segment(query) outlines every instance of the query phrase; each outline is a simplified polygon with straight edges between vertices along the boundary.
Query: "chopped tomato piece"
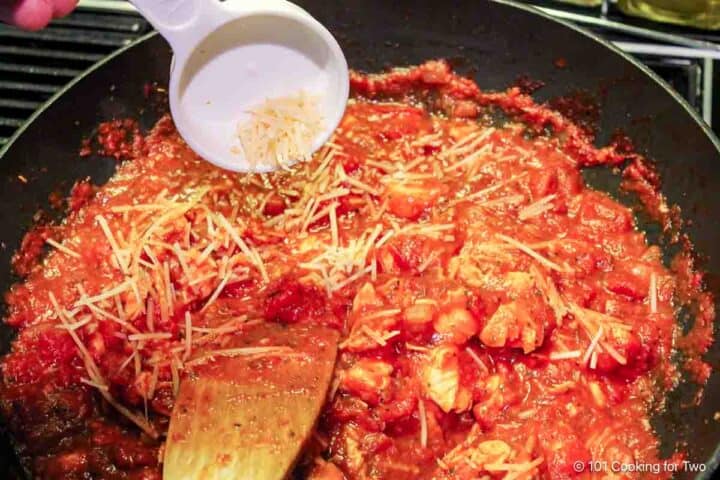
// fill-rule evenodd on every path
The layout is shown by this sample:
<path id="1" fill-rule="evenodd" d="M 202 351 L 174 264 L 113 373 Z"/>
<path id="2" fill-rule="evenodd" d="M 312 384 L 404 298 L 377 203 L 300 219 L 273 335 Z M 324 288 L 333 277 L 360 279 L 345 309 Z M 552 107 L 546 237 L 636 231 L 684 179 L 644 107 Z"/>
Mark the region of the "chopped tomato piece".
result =
<path id="1" fill-rule="evenodd" d="M 263 214 L 267 216 L 276 216 L 281 214 L 286 210 L 286 205 L 285 200 L 281 196 L 276 194 L 272 194 L 268 199 L 265 204 L 263 208 Z"/>

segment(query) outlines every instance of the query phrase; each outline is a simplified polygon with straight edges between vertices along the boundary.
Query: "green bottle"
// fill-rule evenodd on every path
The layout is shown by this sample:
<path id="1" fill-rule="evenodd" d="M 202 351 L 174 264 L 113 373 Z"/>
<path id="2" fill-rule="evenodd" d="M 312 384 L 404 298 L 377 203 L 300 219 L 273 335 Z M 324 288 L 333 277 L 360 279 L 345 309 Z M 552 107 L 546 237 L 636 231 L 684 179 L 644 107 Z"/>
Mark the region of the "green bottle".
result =
<path id="1" fill-rule="evenodd" d="M 618 5 L 623 12 L 630 15 L 646 18 L 651 20 L 711 30 L 720 29 L 720 0 L 619 0 Z"/>

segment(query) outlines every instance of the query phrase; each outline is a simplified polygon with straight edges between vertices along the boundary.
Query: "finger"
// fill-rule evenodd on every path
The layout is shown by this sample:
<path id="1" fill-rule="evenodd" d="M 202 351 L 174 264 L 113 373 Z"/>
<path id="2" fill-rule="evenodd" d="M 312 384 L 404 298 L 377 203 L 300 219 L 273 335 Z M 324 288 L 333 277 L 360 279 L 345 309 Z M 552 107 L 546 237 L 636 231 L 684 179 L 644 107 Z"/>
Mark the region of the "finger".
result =
<path id="1" fill-rule="evenodd" d="M 27 30 L 38 30 L 46 26 L 53 19 L 54 8 L 52 4 L 49 0 L 21 0 L 18 2 L 9 2 L 6 0 L 0 0 L 3 4 L 0 4 L 0 19 L 5 22 Z"/>

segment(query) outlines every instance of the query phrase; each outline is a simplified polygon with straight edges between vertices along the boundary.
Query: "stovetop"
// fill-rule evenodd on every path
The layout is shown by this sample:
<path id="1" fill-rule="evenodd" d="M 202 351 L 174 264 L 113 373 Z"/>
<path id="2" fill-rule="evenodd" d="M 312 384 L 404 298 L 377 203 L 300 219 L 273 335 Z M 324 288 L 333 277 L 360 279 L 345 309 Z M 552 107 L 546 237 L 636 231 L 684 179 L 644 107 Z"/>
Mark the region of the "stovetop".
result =
<path id="1" fill-rule="evenodd" d="M 117 49 L 128 44 L 151 29 L 150 25 L 140 17 L 121 0 L 105 0 L 80 3 L 84 6 L 68 17 L 54 21 L 48 28 L 38 32 L 25 32 L 0 23 L 0 147 L 5 144 L 13 133 L 38 107 L 70 81 L 96 62 Z"/>
<path id="2" fill-rule="evenodd" d="M 7 142 L 15 130 L 44 102 L 71 80 L 94 63 L 118 48 L 126 45 L 151 30 L 151 26 L 137 14 L 132 6 L 124 0 L 80 0 L 80 7 L 69 17 L 55 21 L 46 29 L 39 32 L 25 32 L 0 24 L 0 147 Z M 701 115 L 716 131 L 720 134 L 720 95 L 714 95 L 715 86 L 720 86 L 720 77 L 716 63 L 720 58 L 720 35 L 691 29 L 672 27 L 622 16 L 608 0 L 596 8 L 580 8 L 550 0 L 529 0 L 524 3 L 532 4 L 549 14 L 585 27 L 611 41 L 617 46 L 637 57 L 671 84 Z"/>
<path id="3" fill-rule="evenodd" d="M 524 3 L 532 5 L 553 16 L 579 25 L 610 41 L 624 51 L 633 55 L 657 73 L 679 92 L 701 115 L 706 122 L 712 126 L 716 133 L 720 133 L 720 95 L 714 95 L 715 88 L 720 87 L 720 76 L 717 69 L 720 58 L 720 32 L 713 32 L 658 23 L 625 15 L 618 10 L 615 0 L 603 0 L 599 7 L 579 7 L 553 0 L 525 0 Z"/>

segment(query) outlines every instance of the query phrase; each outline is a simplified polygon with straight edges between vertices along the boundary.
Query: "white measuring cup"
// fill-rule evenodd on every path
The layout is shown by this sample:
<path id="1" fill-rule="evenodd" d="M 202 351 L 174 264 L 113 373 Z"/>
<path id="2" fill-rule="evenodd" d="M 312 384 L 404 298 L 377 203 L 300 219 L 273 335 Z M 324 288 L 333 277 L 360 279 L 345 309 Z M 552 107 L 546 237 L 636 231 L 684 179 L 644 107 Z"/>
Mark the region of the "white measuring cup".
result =
<path id="1" fill-rule="evenodd" d="M 270 165 L 251 165 L 240 148 L 237 130 L 239 124 L 249 120 L 249 110 L 261 104 L 267 99 L 293 96 L 302 91 L 318 99 L 319 110 L 323 117 L 323 130 L 312 142 L 312 151 L 319 149 L 330 137 L 342 118 L 349 94 L 349 74 L 346 60 L 336 40 L 326 28 L 300 7 L 284 0 L 130 0 L 139 11 L 169 43 L 174 53 L 170 76 L 169 95 L 171 112 L 179 133 L 194 151 L 209 162 L 226 169 L 236 171 L 269 171 L 275 168 Z"/>

